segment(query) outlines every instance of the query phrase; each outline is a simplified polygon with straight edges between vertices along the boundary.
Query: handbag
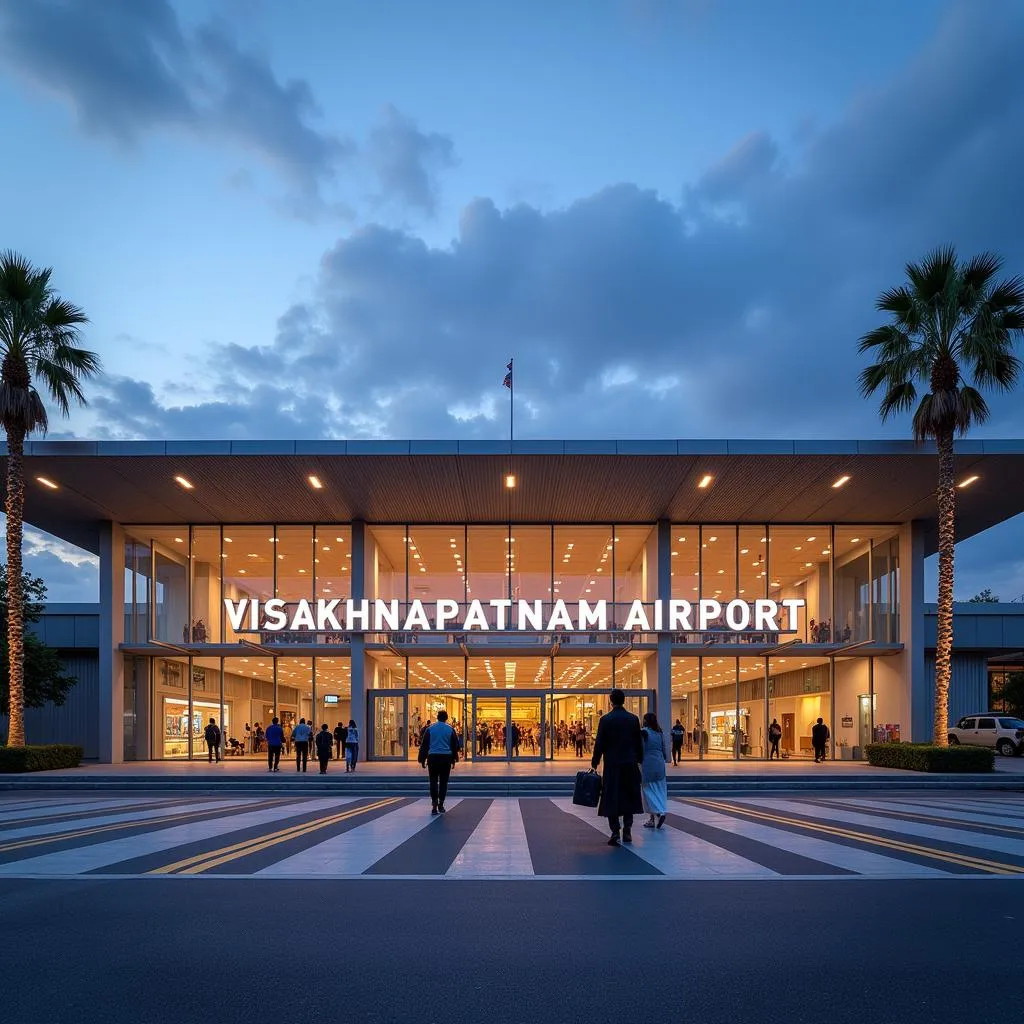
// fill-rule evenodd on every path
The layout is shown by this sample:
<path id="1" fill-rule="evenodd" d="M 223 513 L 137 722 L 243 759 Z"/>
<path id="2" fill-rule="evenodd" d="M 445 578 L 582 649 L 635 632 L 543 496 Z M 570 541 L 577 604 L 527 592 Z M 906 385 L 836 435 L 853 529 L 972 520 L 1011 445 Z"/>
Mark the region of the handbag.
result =
<path id="1" fill-rule="evenodd" d="M 602 785 L 601 777 L 592 769 L 588 771 L 579 771 L 576 775 L 572 802 L 576 805 L 594 808 L 599 805 Z"/>

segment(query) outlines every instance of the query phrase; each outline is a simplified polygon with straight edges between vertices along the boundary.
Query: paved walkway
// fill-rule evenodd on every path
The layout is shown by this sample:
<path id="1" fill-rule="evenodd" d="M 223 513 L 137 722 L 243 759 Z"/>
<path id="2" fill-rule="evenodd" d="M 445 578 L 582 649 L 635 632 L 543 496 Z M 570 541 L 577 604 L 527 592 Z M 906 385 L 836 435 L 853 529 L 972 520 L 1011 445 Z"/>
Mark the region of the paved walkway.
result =
<path id="1" fill-rule="evenodd" d="M 782 777 L 826 774 L 846 778 L 921 778 L 921 773 L 871 767 L 865 762 L 835 760 L 816 765 L 812 759 L 791 759 L 780 761 L 713 759 L 685 760 L 678 767 L 669 766 L 669 776 L 745 777 L 749 776 Z M 84 764 L 80 768 L 46 772 L 47 779 L 74 776 L 106 777 L 145 776 L 168 778 L 214 775 L 219 778 L 260 776 L 268 773 L 265 755 L 237 758 L 229 757 L 211 765 L 205 757 L 192 760 L 124 762 L 120 764 Z M 589 765 L 589 757 L 582 759 L 563 759 L 544 761 L 485 762 L 481 761 L 460 762 L 457 770 L 461 776 L 477 778 L 566 778 Z M 423 771 L 415 761 L 377 761 L 359 763 L 357 774 L 379 777 L 422 776 Z M 996 773 L 1024 775 L 1024 758 L 996 757 Z M 294 762 L 284 757 L 281 763 L 283 773 L 294 770 Z M 345 774 L 340 762 L 331 762 L 331 774 Z"/>
<path id="2" fill-rule="evenodd" d="M 631 846 L 607 847 L 607 823 L 565 798 L 449 798 L 445 815 L 431 816 L 427 800 L 406 798 L 116 797 L 102 798 L 19 795 L 0 799 L 0 878 L 221 876 L 266 878 L 601 879 L 789 879 L 946 878 L 969 875 L 1024 877 L 1024 796 L 952 793 L 912 796 L 704 798 L 671 799 L 665 826 L 660 831 L 643 828 L 638 817 Z"/>

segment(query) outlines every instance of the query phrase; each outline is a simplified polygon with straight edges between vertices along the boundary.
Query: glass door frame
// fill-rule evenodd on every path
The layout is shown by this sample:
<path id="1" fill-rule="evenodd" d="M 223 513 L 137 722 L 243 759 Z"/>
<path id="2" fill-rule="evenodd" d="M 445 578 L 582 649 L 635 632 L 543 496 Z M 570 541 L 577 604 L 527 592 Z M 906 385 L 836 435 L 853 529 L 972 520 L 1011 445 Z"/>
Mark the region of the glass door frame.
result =
<path id="1" fill-rule="evenodd" d="M 405 691 L 371 690 L 368 693 L 368 702 L 366 760 L 399 762 L 409 760 L 409 748 L 410 742 L 408 717 L 409 697 Z M 377 700 L 390 699 L 398 702 L 402 717 L 402 726 L 403 738 L 399 743 L 400 749 L 398 753 L 389 755 L 381 755 L 375 751 L 377 719 Z"/>
<path id="2" fill-rule="evenodd" d="M 467 747 L 471 742 L 473 750 L 473 760 L 484 763 L 493 762 L 513 763 L 522 761 L 541 762 L 546 759 L 544 739 L 547 707 L 547 691 L 510 693 L 506 691 L 497 693 L 491 689 L 483 691 L 469 691 L 468 695 L 471 699 L 472 711 L 472 734 L 467 739 Z M 503 750 L 487 755 L 477 754 L 476 739 L 478 732 L 478 705 L 479 701 L 504 701 L 505 709 L 504 723 L 505 733 L 505 746 Z M 538 713 L 538 732 L 536 753 L 521 753 L 513 758 L 511 751 L 512 702 L 516 700 L 527 700 L 536 702 Z"/>

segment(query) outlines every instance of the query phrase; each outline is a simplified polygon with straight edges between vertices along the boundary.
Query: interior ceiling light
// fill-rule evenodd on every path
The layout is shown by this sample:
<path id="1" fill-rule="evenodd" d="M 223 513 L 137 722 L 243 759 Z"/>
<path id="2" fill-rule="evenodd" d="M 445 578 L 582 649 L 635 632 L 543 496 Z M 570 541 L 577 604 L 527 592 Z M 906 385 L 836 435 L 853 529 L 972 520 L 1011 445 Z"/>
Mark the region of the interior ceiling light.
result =
<path id="1" fill-rule="evenodd" d="M 979 475 L 972 475 L 959 483 L 957 486 L 961 489 L 968 487 L 979 479 Z"/>
<path id="2" fill-rule="evenodd" d="M 38 475 L 36 478 L 38 482 L 49 489 L 54 490 L 58 489 L 58 485 L 50 479 Z"/>
<path id="3" fill-rule="evenodd" d="M 505 485 L 506 489 L 514 489 L 516 486 L 516 478 L 514 474 L 506 474 L 505 479 Z"/>
<path id="4" fill-rule="evenodd" d="M 312 488 L 318 490 L 323 489 L 323 484 L 318 476 L 310 474 L 307 478 L 309 483 Z"/>
<path id="5" fill-rule="evenodd" d="M 832 485 L 833 489 L 837 489 L 841 487 L 847 483 L 850 479 L 850 475 L 843 475 L 838 478 Z"/>
<path id="6" fill-rule="evenodd" d="M 186 490 L 191 490 L 195 486 L 188 479 L 181 475 L 176 475 L 174 478 L 177 483 Z"/>
<path id="7" fill-rule="evenodd" d="M 702 489 L 706 489 L 712 483 L 714 478 L 711 474 L 704 474 L 698 484 L 698 488 Z"/>

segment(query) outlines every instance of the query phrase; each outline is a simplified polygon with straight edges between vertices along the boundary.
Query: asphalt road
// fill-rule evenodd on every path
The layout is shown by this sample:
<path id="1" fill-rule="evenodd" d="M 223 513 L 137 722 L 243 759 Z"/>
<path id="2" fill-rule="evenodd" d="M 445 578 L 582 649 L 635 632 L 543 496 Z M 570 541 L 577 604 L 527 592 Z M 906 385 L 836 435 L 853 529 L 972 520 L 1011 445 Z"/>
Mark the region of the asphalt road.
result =
<path id="1" fill-rule="evenodd" d="M 1015 878 L 969 877 L 937 880 L 599 881 L 461 881 L 108 878 L 0 879 L 3 1020 L 127 1024 L 298 1021 L 525 1024 L 628 1021 L 915 1024 L 950 1018 L 975 1024 L 1019 1019 L 1017 935 L 1024 918 L 1024 885 Z"/>

